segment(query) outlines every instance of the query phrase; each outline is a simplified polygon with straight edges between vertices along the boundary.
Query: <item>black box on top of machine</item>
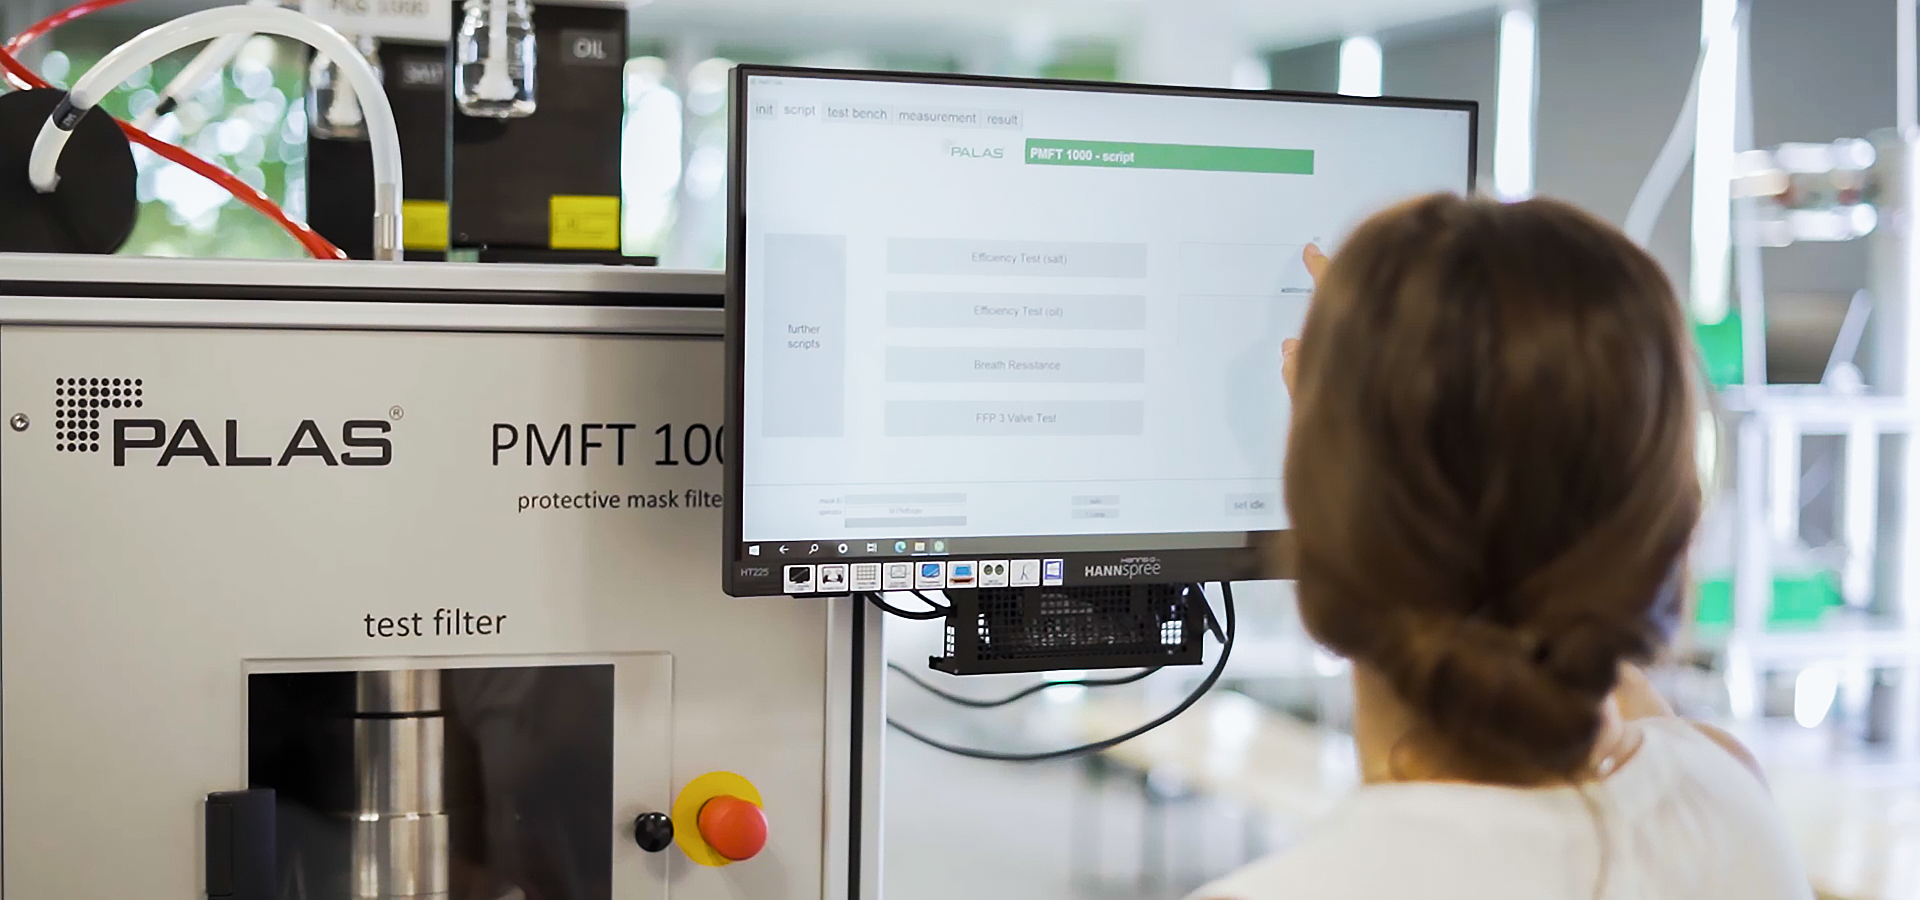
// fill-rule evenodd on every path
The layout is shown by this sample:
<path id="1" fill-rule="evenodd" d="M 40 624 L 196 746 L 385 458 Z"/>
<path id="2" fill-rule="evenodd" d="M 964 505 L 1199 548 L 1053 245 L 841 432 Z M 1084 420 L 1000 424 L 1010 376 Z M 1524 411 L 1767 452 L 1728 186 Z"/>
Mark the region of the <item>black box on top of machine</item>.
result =
<path id="1" fill-rule="evenodd" d="M 408 260 L 444 260 L 448 242 L 447 169 L 449 70 L 446 44 L 381 41 L 376 52 L 385 91 L 397 122 L 404 176 L 403 243 Z M 374 206 L 372 158 L 366 139 L 327 138 L 310 132 L 307 151 L 307 224 L 354 259 L 372 259 Z"/>
<path id="2" fill-rule="evenodd" d="M 624 6 L 534 3 L 532 21 L 535 44 L 535 110 L 519 118 L 486 118 L 465 114 L 449 91 L 452 150 L 449 171 L 452 247 L 493 251 L 559 251 L 599 261 L 620 251 L 621 142 L 624 117 L 624 66 L 627 56 L 627 16 Z"/>

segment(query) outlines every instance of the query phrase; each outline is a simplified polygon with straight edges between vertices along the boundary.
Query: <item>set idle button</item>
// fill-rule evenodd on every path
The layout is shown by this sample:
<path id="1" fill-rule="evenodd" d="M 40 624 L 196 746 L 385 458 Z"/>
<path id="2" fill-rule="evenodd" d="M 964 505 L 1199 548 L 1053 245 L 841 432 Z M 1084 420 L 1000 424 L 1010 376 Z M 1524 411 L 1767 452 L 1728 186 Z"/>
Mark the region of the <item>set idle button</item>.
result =
<path id="1" fill-rule="evenodd" d="M 767 838 L 767 820 L 764 810 L 756 803 L 733 796 L 720 796 L 707 801 L 701 808 L 697 818 L 700 835 L 710 848 L 723 857 L 736 862 L 752 858 L 764 848 Z"/>

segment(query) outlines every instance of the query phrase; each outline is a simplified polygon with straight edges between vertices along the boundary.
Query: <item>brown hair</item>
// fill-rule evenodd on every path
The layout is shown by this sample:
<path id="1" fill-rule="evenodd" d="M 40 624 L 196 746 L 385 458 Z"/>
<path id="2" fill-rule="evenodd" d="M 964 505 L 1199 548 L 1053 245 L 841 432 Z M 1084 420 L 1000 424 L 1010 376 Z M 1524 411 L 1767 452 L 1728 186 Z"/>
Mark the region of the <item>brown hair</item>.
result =
<path id="1" fill-rule="evenodd" d="M 1325 273 L 1302 336 L 1285 485 L 1303 620 L 1317 641 L 1381 675 L 1421 722 L 1413 738 L 1464 777 L 1511 784 L 1575 779 L 1588 764 L 1620 663 L 1649 658 L 1668 637 L 1680 611 L 1680 561 L 1698 519 L 1700 488 L 1694 456 L 1694 359 L 1683 314 L 1658 264 L 1613 228 L 1563 203 L 1540 200 L 1512 204 L 1435 194 L 1380 213 L 1357 230 Z"/>

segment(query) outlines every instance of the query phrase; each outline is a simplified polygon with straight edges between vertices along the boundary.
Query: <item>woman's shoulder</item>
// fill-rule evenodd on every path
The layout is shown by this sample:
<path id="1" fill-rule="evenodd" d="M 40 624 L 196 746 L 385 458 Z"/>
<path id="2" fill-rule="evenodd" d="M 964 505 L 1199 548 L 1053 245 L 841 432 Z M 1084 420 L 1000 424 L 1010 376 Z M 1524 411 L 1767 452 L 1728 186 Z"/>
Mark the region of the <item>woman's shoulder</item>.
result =
<path id="1" fill-rule="evenodd" d="M 1306 896 L 1336 900 L 1405 896 L 1445 900 L 1458 898 L 1582 896 L 1598 874 L 1591 846 L 1596 799 L 1622 834 L 1656 835 L 1704 818 L 1721 824 L 1711 834 L 1748 848 L 1767 847 L 1793 857 L 1766 792 L 1742 758 L 1684 719 L 1645 720 L 1646 738 L 1638 752 L 1598 789 L 1523 789 L 1453 783 L 1413 783 L 1362 787 L 1291 847 L 1237 871 L 1194 894 L 1192 900 L 1269 900 Z"/>
<path id="2" fill-rule="evenodd" d="M 1764 787 L 1766 783 L 1764 772 L 1756 757 L 1732 734 L 1714 725 L 1674 716 L 1638 719 L 1634 723 L 1651 734 L 1659 736 L 1698 766 L 1729 771 L 1737 769 L 1750 776 Z"/>
<path id="3" fill-rule="evenodd" d="M 1456 900 L 1451 887 L 1473 883 L 1469 877 L 1480 864 L 1472 861 L 1471 840 L 1456 832 L 1450 835 L 1433 813 L 1433 798 L 1419 785 L 1362 788 L 1289 847 L 1244 867 L 1194 893 L 1190 900 L 1268 900 L 1272 898 L 1313 897 L 1328 900 L 1412 896 L 1435 900 Z M 1480 895 L 1458 894 L 1461 899 Z"/>

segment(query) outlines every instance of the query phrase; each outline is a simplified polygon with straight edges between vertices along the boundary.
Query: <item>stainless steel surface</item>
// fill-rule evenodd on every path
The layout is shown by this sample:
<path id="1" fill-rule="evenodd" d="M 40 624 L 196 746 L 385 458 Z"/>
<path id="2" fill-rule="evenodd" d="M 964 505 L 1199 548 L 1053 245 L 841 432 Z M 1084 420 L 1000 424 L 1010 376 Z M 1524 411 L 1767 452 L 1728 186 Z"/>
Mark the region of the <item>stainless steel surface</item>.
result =
<path id="1" fill-rule="evenodd" d="M 499 292 L 663 294 L 722 294 L 725 276 L 720 272 L 624 266 L 481 263 L 437 263 L 415 266 L 394 266 L 372 261 L 169 259 L 108 256 L 88 257 L 83 270 L 76 268 L 73 256 L 56 254 L 6 254 L 0 270 L 0 281 L 97 284 L 219 285 L 377 288 Z"/>
<path id="2" fill-rule="evenodd" d="M 442 674 L 437 670 L 361 671 L 356 678 L 356 711 L 360 713 L 401 713 L 440 712 Z"/>
<path id="3" fill-rule="evenodd" d="M 376 261 L 400 261 L 404 259 L 403 233 L 401 202 L 397 186 L 382 186 L 377 188 L 373 230 L 374 239 L 373 256 Z"/>
<path id="4" fill-rule="evenodd" d="M 489 304 L 485 305 L 275 300 L 166 300 L 37 295 L 0 297 L 0 323 L 31 325 L 108 325 L 131 322 L 146 326 L 174 326 L 220 328 L 345 329 L 360 331 L 419 331 L 602 334 L 677 337 L 719 337 L 725 328 L 721 309 L 647 308 Z"/>
<path id="5" fill-rule="evenodd" d="M 449 895 L 449 821 L 446 815 L 355 820 L 352 837 L 353 889 L 355 900 L 438 900 Z"/>
<path id="6" fill-rule="evenodd" d="M 357 719 L 354 723 L 354 761 L 358 800 L 356 812 L 360 817 L 375 816 L 444 814 L 444 720 L 436 715 L 424 717 Z"/>
<path id="7" fill-rule="evenodd" d="M 355 898 L 437 898 L 449 891 L 450 863 L 449 824 L 445 800 L 445 722 L 440 713 L 441 672 L 434 670 L 360 672 L 356 677 L 357 697 L 354 727 L 354 769 L 357 793 L 352 840 L 352 880 Z"/>

